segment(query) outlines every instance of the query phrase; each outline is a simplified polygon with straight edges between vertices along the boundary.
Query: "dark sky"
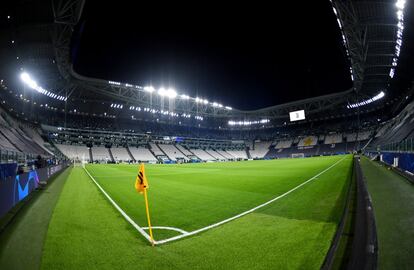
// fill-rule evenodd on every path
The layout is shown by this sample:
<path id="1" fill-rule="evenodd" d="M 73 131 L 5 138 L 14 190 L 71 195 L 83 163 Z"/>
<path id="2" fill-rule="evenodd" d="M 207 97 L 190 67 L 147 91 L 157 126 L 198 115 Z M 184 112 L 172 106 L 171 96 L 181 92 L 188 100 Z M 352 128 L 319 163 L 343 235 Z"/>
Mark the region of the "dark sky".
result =
<path id="1" fill-rule="evenodd" d="M 315 96 L 346 90 L 351 87 L 348 62 L 345 57 L 338 25 L 328 0 L 304 1 L 300 4 L 290 1 L 279 1 L 267 4 L 250 5 L 241 3 L 223 4 L 209 2 L 192 6 L 157 2 L 152 5 L 143 5 L 139 7 L 124 4 L 120 1 L 99 1 L 99 4 L 86 1 L 82 19 L 77 31 L 80 38 L 73 44 L 75 70 L 82 75 L 123 82 L 127 82 L 144 86 L 151 84 L 155 87 L 173 87 L 180 93 L 202 97 L 240 109 L 250 110 Z"/>

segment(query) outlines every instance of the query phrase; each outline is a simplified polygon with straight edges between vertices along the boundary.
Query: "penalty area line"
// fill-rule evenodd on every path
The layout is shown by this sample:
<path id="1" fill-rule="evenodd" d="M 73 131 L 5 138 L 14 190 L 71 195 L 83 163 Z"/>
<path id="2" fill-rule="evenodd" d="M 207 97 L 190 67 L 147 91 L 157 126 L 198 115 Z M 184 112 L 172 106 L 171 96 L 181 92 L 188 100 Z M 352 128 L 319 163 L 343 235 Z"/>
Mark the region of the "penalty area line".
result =
<path id="1" fill-rule="evenodd" d="M 286 196 L 296 190 L 300 188 L 310 182 L 316 179 L 321 175 L 329 170 L 344 160 L 346 156 L 341 159 L 337 161 L 333 164 L 304 182 L 300 184 L 286 192 L 266 202 L 246 211 L 234 216 L 216 223 L 210 225 L 190 232 L 184 233 L 180 235 L 169 238 L 163 240 L 155 241 L 155 244 L 158 245 L 170 242 L 194 235 L 202 232 L 219 226 L 234 220 L 251 213 L 280 199 Z"/>

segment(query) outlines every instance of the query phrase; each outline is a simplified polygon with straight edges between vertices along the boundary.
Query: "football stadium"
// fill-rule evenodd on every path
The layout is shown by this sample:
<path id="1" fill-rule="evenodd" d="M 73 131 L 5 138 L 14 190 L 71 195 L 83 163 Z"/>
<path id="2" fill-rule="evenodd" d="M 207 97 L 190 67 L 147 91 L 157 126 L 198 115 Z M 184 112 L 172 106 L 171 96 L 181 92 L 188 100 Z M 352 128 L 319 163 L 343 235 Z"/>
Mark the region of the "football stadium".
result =
<path id="1" fill-rule="evenodd" d="M 359 269 L 414 269 L 414 2 L 406 0 L 327 0 L 275 3 L 144 3 L 80 0 L 7 0 L 0 3 L 0 269 Z"/>

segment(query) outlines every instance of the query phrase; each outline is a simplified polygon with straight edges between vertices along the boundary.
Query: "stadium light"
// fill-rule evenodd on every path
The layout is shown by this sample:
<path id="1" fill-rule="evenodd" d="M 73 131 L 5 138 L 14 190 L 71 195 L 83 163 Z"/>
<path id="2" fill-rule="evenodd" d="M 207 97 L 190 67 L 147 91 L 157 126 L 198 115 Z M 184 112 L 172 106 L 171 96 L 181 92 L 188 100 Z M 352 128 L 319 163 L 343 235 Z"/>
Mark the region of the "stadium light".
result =
<path id="1" fill-rule="evenodd" d="M 174 89 L 170 88 L 167 90 L 163 88 L 161 88 L 158 90 L 158 94 L 163 97 L 165 96 L 171 99 L 175 98 L 177 96 L 177 92 Z"/>
<path id="2" fill-rule="evenodd" d="M 406 0 L 397 0 L 395 4 L 397 11 L 396 13 L 398 22 L 397 25 L 397 33 L 395 49 L 395 56 L 397 57 L 394 57 L 392 63 L 392 67 L 390 68 L 389 77 L 392 78 L 394 77 L 396 68 L 398 64 L 398 58 L 400 55 L 402 44 L 403 39 L 404 21 L 404 10 L 406 2 Z"/>
<path id="3" fill-rule="evenodd" d="M 65 101 L 67 100 L 67 98 L 63 96 L 58 95 L 44 89 L 38 85 L 36 81 L 34 81 L 28 73 L 24 72 L 20 74 L 20 76 L 21 80 L 28 86 L 33 89 L 42 94 L 55 99 Z"/>
<path id="4" fill-rule="evenodd" d="M 149 92 L 151 93 L 155 91 L 154 87 L 150 86 L 145 86 L 144 89 L 144 91 Z"/>
<path id="5" fill-rule="evenodd" d="M 157 93 L 161 96 L 165 96 L 166 94 L 166 90 L 163 88 L 159 88 L 158 92 Z"/>
<path id="6" fill-rule="evenodd" d="M 385 96 L 385 92 L 383 91 L 382 91 L 373 97 L 362 101 L 357 103 L 349 104 L 347 106 L 348 109 L 357 108 L 362 106 L 367 105 L 373 102 L 383 98 Z"/>
<path id="7" fill-rule="evenodd" d="M 228 124 L 232 126 L 237 126 L 235 125 L 242 126 L 249 126 L 259 124 L 265 124 L 270 122 L 270 120 L 268 119 L 260 119 L 262 120 L 250 121 L 231 121 L 233 120 L 228 121 Z"/>
<path id="8" fill-rule="evenodd" d="M 177 94 L 177 93 L 174 89 L 170 88 L 167 90 L 167 96 L 171 99 L 176 98 Z"/>
<path id="9" fill-rule="evenodd" d="M 122 83 L 114 81 L 108 81 L 109 84 L 113 85 L 131 87 L 142 90 L 149 93 L 157 92 L 158 95 L 162 97 L 167 97 L 170 99 L 179 98 L 184 100 L 188 100 L 192 99 L 193 100 L 197 103 L 199 103 L 207 105 L 209 104 L 217 108 L 223 108 L 227 110 L 231 110 L 232 108 L 228 106 L 225 106 L 219 103 L 215 102 L 210 103 L 207 99 L 199 98 L 200 97 L 193 98 L 185 94 L 179 94 L 175 89 L 169 88 L 167 89 L 163 87 L 161 87 L 157 90 L 152 86 L 146 86 L 144 87 L 127 83 Z"/>
<path id="10" fill-rule="evenodd" d="M 396 4 L 395 4 L 397 8 L 402 10 L 403 9 L 404 9 L 406 2 L 406 0 L 397 0 Z"/>

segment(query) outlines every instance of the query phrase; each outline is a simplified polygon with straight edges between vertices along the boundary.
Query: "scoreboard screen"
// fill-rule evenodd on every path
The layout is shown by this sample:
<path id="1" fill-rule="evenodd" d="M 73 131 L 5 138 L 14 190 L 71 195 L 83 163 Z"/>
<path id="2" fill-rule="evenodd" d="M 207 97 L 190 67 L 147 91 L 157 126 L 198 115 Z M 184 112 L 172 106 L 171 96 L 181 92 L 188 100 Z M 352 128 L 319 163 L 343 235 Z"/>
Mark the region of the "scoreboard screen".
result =
<path id="1" fill-rule="evenodd" d="M 298 111 L 294 111 L 289 113 L 290 117 L 290 121 L 292 122 L 295 121 L 304 120 L 305 118 L 305 112 L 304 110 L 300 110 Z"/>

